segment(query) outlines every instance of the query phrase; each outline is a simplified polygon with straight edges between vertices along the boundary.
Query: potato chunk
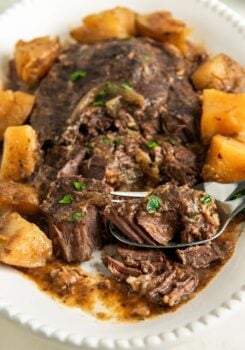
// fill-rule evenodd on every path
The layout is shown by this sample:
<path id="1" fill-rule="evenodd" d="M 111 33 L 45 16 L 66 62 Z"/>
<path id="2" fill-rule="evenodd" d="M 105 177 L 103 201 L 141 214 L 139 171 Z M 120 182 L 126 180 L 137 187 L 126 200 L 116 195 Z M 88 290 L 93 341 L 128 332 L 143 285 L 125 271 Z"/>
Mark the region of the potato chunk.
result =
<path id="1" fill-rule="evenodd" d="M 28 215 L 32 215 L 36 214 L 40 212 L 39 205 L 39 201 L 38 194 L 37 190 L 33 187 L 25 184 L 17 183 L 12 181 L 8 181 L 0 180 L 0 210 L 11 210 L 16 211 L 21 214 Z"/>
<path id="2" fill-rule="evenodd" d="M 203 97 L 203 107 L 201 121 L 201 133 L 203 141 L 205 144 L 209 143 L 214 135 L 219 134 L 226 136 L 235 136 L 239 133 L 243 133 L 245 130 L 245 94 L 235 94 L 227 93 L 216 90 L 204 90 Z"/>
<path id="3" fill-rule="evenodd" d="M 200 65 L 194 73 L 191 78 L 194 85 L 198 90 L 207 89 L 215 89 L 224 91 L 229 92 L 229 91 L 233 92 L 241 90 L 245 87 L 245 71 L 238 62 L 235 61 L 228 56 L 224 54 L 220 54 L 207 61 Z"/>
<path id="4" fill-rule="evenodd" d="M 81 43 L 93 43 L 98 41 L 102 41 L 114 38 L 122 39 L 135 35 L 135 14 L 130 10 L 126 8 L 122 7 L 116 7 L 116 8 L 87 16 L 83 20 L 83 25 L 79 27 L 75 28 L 71 32 L 71 36 L 76 40 Z"/>
<path id="5" fill-rule="evenodd" d="M 31 126 L 27 125 L 22 125 L 24 126 L 8 127 L 4 135 L 4 144 L 2 160 L 0 172 L 0 178 L 8 180 L 12 180 L 17 181 L 25 178 L 31 175 L 35 169 L 35 167 L 39 157 L 37 136 L 35 130 Z"/>
<path id="6" fill-rule="evenodd" d="M 187 48 L 186 45 L 186 36 L 190 33 L 190 29 L 186 27 L 185 23 L 179 20 L 174 18 L 170 12 L 165 11 L 161 11 L 145 15 L 136 15 L 136 31 L 138 35 L 142 36 L 146 36 L 154 39 L 161 42 L 166 42 L 174 45 L 179 48 L 183 52 L 185 52 Z"/>
<path id="7" fill-rule="evenodd" d="M 46 264 L 47 260 L 51 258 L 52 254 L 52 244 L 45 234 L 36 225 L 29 222 L 23 218 L 16 212 L 8 212 L 2 216 L 0 220 L 0 262 L 7 264 L 21 267 L 32 268 L 43 266 Z"/>
<path id="8" fill-rule="evenodd" d="M 34 105 L 35 97 L 29 94 L 21 92 L 14 92 L 10 90 L 5 91 L 0 91 L 0 139 L 2 141 L 5 130 L 10 126 L 15 126 L 20 125 L 24 123 L 31 112 Z"/>
<path id="9" fill-rule="evenodd" d="M 204 167 L 203 168 L 203 176 L 205 181 L 232 182 L 241 180 L 245 179 L 245 144 L 237 140 L 219 135 L 213 136 L 213 138 L 208 151 Z"/>
<path id="10" fill-rule="evenodd" d="M 54 38 L 52 39 L 47 36 L 41 37 L 28 41 L 19 40 L 16 45 L 15 50 L 15 63 L 18 76 L 27 84 L 31 86 L 36 84 L 48 71 L 57 57 L 59 53 L 60 47 L 60 43 L 58 38 Z"/>

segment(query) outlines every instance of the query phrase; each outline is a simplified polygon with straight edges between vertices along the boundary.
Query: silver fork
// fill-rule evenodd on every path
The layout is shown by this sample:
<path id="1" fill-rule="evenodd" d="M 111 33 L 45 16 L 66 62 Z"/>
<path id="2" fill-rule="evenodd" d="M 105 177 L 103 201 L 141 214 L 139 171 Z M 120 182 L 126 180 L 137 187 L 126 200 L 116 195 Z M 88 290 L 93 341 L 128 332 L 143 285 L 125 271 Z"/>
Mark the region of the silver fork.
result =
<path id="1" fill-rule="evenodd" d="M 229 183 L 223 184 L 225 183 L 209 182 L 205 182 L 198 184 L 194 186 L 195 189 L 204 191 L 210 195 L 217 200 L 222 201 L 231 200 L 233 196 L 237 193 L 241 191 L 245 191 L 245 180 L 237 182 Z M 135 198 L 143 198 L 150 194 L 152 192 L 148 191 L 143 192 L 137 191 L 139 192 L 121 191 L 113 191 L 112 190 L 111 195 L 115 196 Z M 116 202 L 116 200 L 112 201 Z"/>
<path id="2" fill-rule="evenodd" d="M 166 249 L 173 248 L 183 248 L 207 243 L 217 238 L 223 233 L 227 226 L 230 222 L 241 210 L 245 208 L 245 196 L 240 198 L 224 202 L 219 200 L 215 199 L 220 221 L 219 229 L 215 235 L 210 238 L 205 240 L 201 240 L 188 243 L 184 243 L 170 242 L 166 245 L 152 244 L 138 243 L 131 241 L 125 237 L 125 236 L 111 221 L 109 225 L 110 231 L 115 238 L 120 241 L 126 244 L 137 247 L 146 248 Z M 245 189 L 245 181 L 235 183 L 231 184 L 218 184 L 219 191 L 214 192 L 214 186 L 217 184 L 214 182 L 210 183 L 206 183 L 200 184 L 198 189 L 202 188 L 211 195 L 215 198 L 212 194 L 213 193 L 220 197 L 231 198 L 237 193 Z M 143 198 L 151 192 L 121 192 L 115 191 L 110 193 L 113 195 L 120 196 L 124 196 L 134 198 Z"/>

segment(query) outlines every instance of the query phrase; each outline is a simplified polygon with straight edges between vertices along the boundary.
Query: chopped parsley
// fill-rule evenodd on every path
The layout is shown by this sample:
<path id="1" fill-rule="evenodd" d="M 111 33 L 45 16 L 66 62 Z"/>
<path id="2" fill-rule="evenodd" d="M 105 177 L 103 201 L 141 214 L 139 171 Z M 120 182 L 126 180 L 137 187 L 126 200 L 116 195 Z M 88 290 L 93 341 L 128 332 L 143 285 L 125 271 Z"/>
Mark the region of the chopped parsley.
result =
<path id="1" fill-rule="evenodd" d="M 155 196 L 150 196 L 152 197 L 149 197 L 147 204 L 146 209 L 149 213 L 153 213 L 157 211 L 160 207 L 161 206 L 160 202 L 159 197 Z"/>
<path id="2" fill-rule="evenodd" d="M 101 91 L 97 94 L 95 101 L 91 104 L 96 107 L 99 106 L 104 106 L 105 104 L 105 100 L 107 96 L 107 95 L 106 91 L 103 90 Z"/>
<path id="3" fill-rule="evenodd" d="M 153 140 L 151 140 L 146 143 L 146 144 L 149 149 L 152 149 L 156 147 L 157 146 L 159 145 Z"/>
<path id="4" fill-rule="evenodd" d="M 83 71 L 76 71 L 72 73 L 71 72 L 70 79 L 71 81 L 75 81 L 81 78 L 85 78 L 87 76 L 87 72 Z"/>
<path id="5" fill-rule="evenodd" d="M 77 190 L 84 190 L 86 188 L 86 184 L 83 182 L 73 182 L 73 187 Z"/>
<path id="6" fill-rule="evenodd" d="M 92 105 L 96 107 L 99 106 L 104 106 L 105 102 L 106 101 L 100 100 L 96 101 L 94 101 Z"/>
<path id="7" fill-rule="evenodd" d="M 210 204 L 212 201 L 211 195 L 210 197 L 207 193 L 207 195 L 205 195 L 201 197 L 200 198 L 200 202 L 203 204 Z"/>
<path id="8" fill-rule="evenodd" d="M 146 55 L 144 56 L 143 56 L 145 61 L 150 61 L 151 59 L 151 57 L 147 55 Z"/>
<path id="9" fill-rule="evenodd" d="M 107 97 L 107 93 L 103 90 L 101 91 L 97 94 L 97 98 L 100 99 L 105 99 Z"/>
<path id="10" fill-rule="evenodd" d="M 121 140 L 120 138 L 117 138 L 113 140 L 113 142 L 116 146 L 120 145 L 122 141 Z"/>
<path id="11" fill-rule="evenodd" d="M 75 222 L 81 218 L 85 216 L 85 212 L 83 211 L 79 211 L 75 212 L 70 216 L 69 221 L 71 222 Z"/>
<path id="12" fill-rule="evenodd" d="M 112 141 L 111 138 L 110 138 L 106 136 L 104 137 L 103 138 L 103 142 L 107 144 L 108 144 Z"/>
<path id="13" fill-rule="evenodd" d="M 118 86 L 115 84 L 111 83 L 107 83 L 107 90 L 108 88 L 109 92 L 113 93 L 116 93 L 118 89 Z"/>
<path id="14" fill-rule="evenodd" d="M 132 84 L 128 83 L 124 82 L 126 83 L 119 84 L 121 85 L 119 86 L 125 89 L 131 89 L 132 88 Z"/>
<path id="15" fill-rule="evenodd" d="M 72 196 L 71 194 L 67 194 L 57 203 L 62 204 L 71 204 L 73 199 L 72 200 Z"/>
<path id="16" fill-rule="evenodd" d="M 110 143 L 111 141 L 110 137 L 106 136 L 104 137 L 103 138 L 103 142 L 106 143 Z"/>

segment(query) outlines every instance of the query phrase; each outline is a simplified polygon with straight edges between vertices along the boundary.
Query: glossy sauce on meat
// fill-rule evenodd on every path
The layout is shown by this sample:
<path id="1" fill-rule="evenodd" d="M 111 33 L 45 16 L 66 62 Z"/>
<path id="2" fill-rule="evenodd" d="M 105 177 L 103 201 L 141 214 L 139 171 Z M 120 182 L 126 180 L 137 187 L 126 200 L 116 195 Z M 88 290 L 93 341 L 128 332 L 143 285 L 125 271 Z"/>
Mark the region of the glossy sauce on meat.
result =
<path id="1" fill-rule="evenodd" d="M 199 280 L 199 284 L 194 293 L 193 293 L 174 307 L 160 305 L 150 302 L 145 298 L 136 293 L 132 292 L 127 285 L 110 278 L 108 278 L 100 274 L 96 275 L 92 275 L 85 272 L 78 266 L 65 264 L 58 261 L 53 262 L 42 268 L 23 271 L 25 275 L 29 277 L 38 285 L 40 289 L 46 292 L 56 300 L 68 306 L 81 308 L 85 312 L 93 315 L 102 320 L 116 319 L 116 320 L 129 322 L 142 320 L 168 312 L 172 312 L 192 298 L 205 287 L 211 281 L 224 265 L 233 255 L 238 237 L 238 226 L 244 217 L 240 217 L 234 222 L 229 227 L 223 235 L 216 241 L 224 245 L 225 258 L 220 262 L 216 262 L 205 268 L 198 269 Z M 99 302 L 105 308 L 102 312 L 95 309 Z M 59 276 L 60 271 L 66 272 Z M 55 274 L 56 278 L 54 283 Z"/>

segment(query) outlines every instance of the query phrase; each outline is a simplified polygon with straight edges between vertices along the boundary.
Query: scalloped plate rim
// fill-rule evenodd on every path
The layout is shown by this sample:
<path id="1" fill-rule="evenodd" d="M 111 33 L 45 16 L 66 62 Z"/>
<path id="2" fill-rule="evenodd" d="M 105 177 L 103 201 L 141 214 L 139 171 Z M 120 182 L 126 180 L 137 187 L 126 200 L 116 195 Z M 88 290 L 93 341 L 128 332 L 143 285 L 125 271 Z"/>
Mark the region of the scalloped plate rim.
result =
<path id="1" fill-rule="evenodd" d="M 73 334 L 69 333 L 65 330 L 59 329 L 54 329 L 52 326 L 39 324 L 41 323 L 29 314 L 20 314 L 14 305 L 9 304 L 8 301 L 4 300 L 0 297 L 0 311 L 1 315 L 10 319 L 17 324 L 20 324 L 40 336 L 44 336 L 53 341 L 57 341 L 78 347 L 93 349 L 99 348 L 100 349 L 132 349 L 136 347 L 145 348 L 149 347 L 152 349 L 161 346 L 168 341 L 174 342 L 180 338 L 185 338 L 196 332 L 197 327 L 199 332 L 206 328 L 219 320 L 222 315 L 227 312 L 235 311 L 240 303 L 245 303 L 245 284 L 243 284 L 238 291 L 232 294 L 229 299 L 221 303 L 207 314 L 190 323 L 185 324 L 184 326 L 166 333 L 162 333 L 150 336 L 139 338 L 130 338 L 126 340 L 119 339 L 115 340 L 108 338 L 84 337 L 80 334 Z M 245 20 L 234 11 L 227 6 L 217 0 L 196 0 L 194 1 L 210 8 L 220 16 L 226 18 L 241 35 L 245 40 Z M 38 0 L 23 0 L 13 5 L 0 15 L 0 22 L 8 16 L 12 16 L 15 11 L 26 6 L 34 5 Z M 241 228 L 244 232 L 244 223 Z"/>

